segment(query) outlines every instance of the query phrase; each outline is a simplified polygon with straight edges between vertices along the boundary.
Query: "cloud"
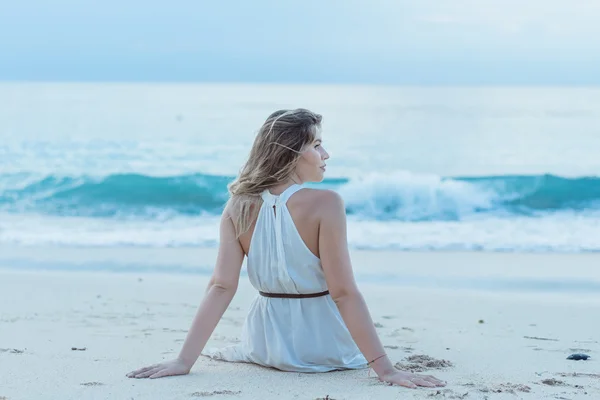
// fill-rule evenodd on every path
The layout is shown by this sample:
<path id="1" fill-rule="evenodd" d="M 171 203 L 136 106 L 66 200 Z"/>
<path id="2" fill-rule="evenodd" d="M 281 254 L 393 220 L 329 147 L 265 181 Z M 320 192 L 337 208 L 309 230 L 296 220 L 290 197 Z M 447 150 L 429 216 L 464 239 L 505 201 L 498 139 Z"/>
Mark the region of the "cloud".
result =
<path id="1" fill-rule="evenodd" d="M 58 70 L 62 77 L 145 77 L 178 77 L 186 79 L 302 80 L 380 80 L 449 81 L 463 77 L 485 81 L 487 76 L 509 76 L 529 68 L 529 76 L 537 76 L 537 68 L 560 63 L 560 77 L 567 73 L 598 77 L 592 71 L 600 69 L 597 39 L 600 35 L 600 0 L 341 0 L 304 0 L 300 3 L 275 0 L 227 0 L 208 2 L 192 0 L 141 0 L 90 2 L 75 0 L 21 0 L 4 5 L 0 18 L 0 54 L 4 55 L 0 68 L 0 78 L 37 75 L 52 76 Z"/>

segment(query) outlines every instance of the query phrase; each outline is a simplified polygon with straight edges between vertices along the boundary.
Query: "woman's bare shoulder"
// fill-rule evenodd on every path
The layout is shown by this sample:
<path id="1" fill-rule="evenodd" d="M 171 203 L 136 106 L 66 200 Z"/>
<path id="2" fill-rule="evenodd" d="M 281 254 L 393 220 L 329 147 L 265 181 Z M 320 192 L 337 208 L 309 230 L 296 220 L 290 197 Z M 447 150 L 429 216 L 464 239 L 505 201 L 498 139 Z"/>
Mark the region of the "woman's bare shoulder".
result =
<path id="1" fill-rule="evenodd" d="M 314 211 L 321 212 L 339 211 L 344 209 L 344 203 L 342 198 L 339 193 L 329 189 L 322 189 L 304 188 L 297 192 L 297 204 L 302 203 L 307 207 Z"/>

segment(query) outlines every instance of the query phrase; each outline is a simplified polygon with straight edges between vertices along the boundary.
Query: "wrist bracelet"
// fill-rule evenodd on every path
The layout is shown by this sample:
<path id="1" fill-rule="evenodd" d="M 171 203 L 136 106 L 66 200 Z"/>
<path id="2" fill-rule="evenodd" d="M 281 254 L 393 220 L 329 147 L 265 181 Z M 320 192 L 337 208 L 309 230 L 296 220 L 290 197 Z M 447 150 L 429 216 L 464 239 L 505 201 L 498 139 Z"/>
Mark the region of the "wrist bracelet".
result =
<path id="1" fill-rule="evenodd" d="M 380 356 L 367 363 L 367 365 L 369 365 L 374 362 L 381 358 L 386 356 L 388 354 L 384 354 Z"/>

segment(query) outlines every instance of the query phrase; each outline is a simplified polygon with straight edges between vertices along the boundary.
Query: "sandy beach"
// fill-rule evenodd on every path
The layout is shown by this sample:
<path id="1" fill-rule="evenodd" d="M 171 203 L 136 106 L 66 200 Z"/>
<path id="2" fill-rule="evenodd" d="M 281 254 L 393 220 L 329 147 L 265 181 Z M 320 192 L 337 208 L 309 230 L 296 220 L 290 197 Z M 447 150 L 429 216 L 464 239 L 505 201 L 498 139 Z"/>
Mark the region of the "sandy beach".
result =
<path id="1" fill-rule="evenodd" d="M 352 252 L 355 273 L 382 340 L 393 362 L 447 380 L 448 386 L 442 389 L 407 389 L 381 384 L 369 370 L 315 374 L 288 373 L 253 365 L 222 362 L 200 357 L 190 375 L 153 380 L 135 380 L 124 377 L 130 370 L 176 356 L 205 289 L 216 251 L 209 249 L 102 249 L 16 248 L 0 247 L 0 399 L 182 399 L 207 398 L 222 399 L 517 399 L 600 399 L 600 268 L 600 255 L 457 253 Z M 257 294 L 244 275 L 233 301 L 207 346 L 223 346 L 238 340 L 248 305 Z M 586 361 L 566 360 L 571 353 L 585 353 L 592 357 Z M 171 266 L 179 266 L 176 273 L 168 273 Z"/>

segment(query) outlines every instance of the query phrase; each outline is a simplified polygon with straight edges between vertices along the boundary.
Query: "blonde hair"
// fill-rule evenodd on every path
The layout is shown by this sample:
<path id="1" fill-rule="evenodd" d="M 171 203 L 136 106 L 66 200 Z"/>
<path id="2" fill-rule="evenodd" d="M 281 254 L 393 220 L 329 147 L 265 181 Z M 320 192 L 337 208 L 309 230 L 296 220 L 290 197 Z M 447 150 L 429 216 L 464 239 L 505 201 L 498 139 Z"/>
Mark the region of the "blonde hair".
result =
<path id="1" fill-rule="evenodd" d="M 280 110 L 273 113 L 269 116 L 260 129 L 255 139 L 248 158 L 236 179 L 228 185 L 230 196 L 227 206 L 233 221 L 237 237 L 246 232 L 252 224 L 262 203 L 261 194 L 264 190 L 279 184 L 287 182 L 294 172 L 302 151 L 306 145 L 313 142 L 321 125 L 322 116 L 305 109 Z"/>

